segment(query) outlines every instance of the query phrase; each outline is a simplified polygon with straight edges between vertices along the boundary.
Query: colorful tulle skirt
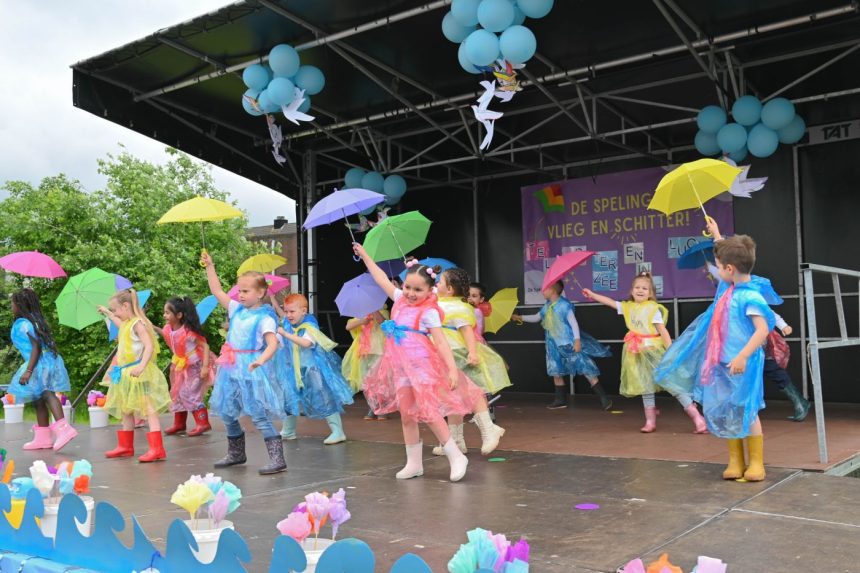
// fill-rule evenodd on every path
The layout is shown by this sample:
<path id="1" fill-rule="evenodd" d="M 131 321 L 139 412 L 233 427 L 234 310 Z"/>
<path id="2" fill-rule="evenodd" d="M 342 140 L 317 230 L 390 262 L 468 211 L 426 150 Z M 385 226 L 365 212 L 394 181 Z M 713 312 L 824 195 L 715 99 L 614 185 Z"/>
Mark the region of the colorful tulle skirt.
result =
<path id="1" fill-rule="evenodd" d="M 367 354 L 360 357 L 358 350 L 357 345 L 353 345 L 347 351 L 343 358 L 342 365 L 342 374 L 355 394 L 363 389 L 364 380 L 369 372 L 376 366 L 381 358 L 381 354 Z"/>
<path id="2" fill-rule="evenodd" d="M 300 371 L 302 387 L 297 386 L 294 372 L 290 377 L 294 385 L 297 401 L 302 414 L 310 418 L 322 419 L 334 414 L 342 414 L 345 405 L 353 404 L 353 391 L 341 372 L 342 366 L 340 357 L 334 352 L 319 351 L 313 352 L 314 360 L 307 360 L 311 366 L 302 366 Z M 298 411 L 287 411 L 291 414 L 298 414 Z M 307 357 L 310 351 L 302 356 Z"/>
<path id="3" fill-rule="evenodd" d="M 113 417 L 120 418 L 124 415 L 133 415 L 138 418 L 143 418 L 152 412 L 159 413 L 166 411 L 171 403 L 171 399 L 166 378 L 161 370 L 154 361 L 150 361 L 146 366 L 139 377 L 132 377 L 130 373 L 133 367 L 122 368 L 116 383 L 109 376 L 103 384 L 108 387 L 104 409 Z"/>
<path id="4" fill-rule="evenodd" d="M 56 392 L 69 392 L 71 387 L 69 377 L 62 356 L 50 352 L 44 352 L 40 356 L 26 384 L 20 384 L 20 379 L 28 368 L 28 362 L 23 363 L 17 370 L 9 383 L 8 392 L 14 396 L 18 402 L 25 403 L 39 399 L 45 391 Z"/>
<path id="5" fill-rule="evenodd" d="M 622 352 L 620 380 L 620 394 L 625 397 L 635 397 L 645 394 L 652 394 L 660 391 L 660 387 L 654 382 L 654 372 L 666 351 L 662 343 L 653 345 L 644 345 L 635 353 L 629 350 L 629 346 L 626 342 Z"/>
<path id="6" fill-rule="evenodd" d="M 438 421 L 443 417 L 451 415 L 465 415 L 474 411 L 474 406 L 483 396 L 484 392 L 460 370 L 457 387 L 451 390 L 445 363 L 434 349 L 420 355 L 409 356 L 402 346 L 387 339 L 386 349 L 381 359 L 365 380 L 364 394 L 373 412 L 378 415 L 384 415 L 399 411 L 402 417 L 424 423 Z"/>
<path id="7" fill-rule="evenodd" d="M 575 352 L 573 344 L 559 346 L 552 337 L 546 335 L 546 359 L 547 375 L 552 376 L 581 375 L 587 378 L 596 378 L 600 376 L 600 371 L 592 357 L 608 357 L 612 355 L 610 349 L 589 335 L 583 332 L 580 339 L 581 343 L 581 352 Z"/>
<path id="8" fill-rule="evenodd" d="M 261 352 L 235 352 L 235 361 L 231 364 L 219 364 L 209 405 L 213 413 L 223 418 L 236 419 L 243 415 L 254 417 L 274 417 L 283 418 L 285 401 L 283 387 L 277 376 L 274 357 L 250 373 L 249 366 L 260 356 Z"/>
<path id="9" fill-rule="evenodd" d="M 215 358 L 213 354 L 210 358 L 209 376 L 205 381 L 201 378 L 202 368 L 202 362 L 198 361 L 187 365 L 179 370 L 175 364 L 171 364 L 169 373 L 170 385 L 170 393 L 172 401 L 170 412 L 193 412 L 204 406 L 205 392 L 211 387 L 215 375 L 214 362 Z"/>
<path id="10" fill-rule="evenodd" d="M 478 343 L 477 350 L 480 363 L 475 366 L 468 364 L 468 354 L 465 348 L 460 348 L 453 351 L 456 364 L 471 380 L 487 394 L 495 394 L 508 387 L 512 386 L 508 373 L 507 367 L 500 355 L 487 345 Z"/>

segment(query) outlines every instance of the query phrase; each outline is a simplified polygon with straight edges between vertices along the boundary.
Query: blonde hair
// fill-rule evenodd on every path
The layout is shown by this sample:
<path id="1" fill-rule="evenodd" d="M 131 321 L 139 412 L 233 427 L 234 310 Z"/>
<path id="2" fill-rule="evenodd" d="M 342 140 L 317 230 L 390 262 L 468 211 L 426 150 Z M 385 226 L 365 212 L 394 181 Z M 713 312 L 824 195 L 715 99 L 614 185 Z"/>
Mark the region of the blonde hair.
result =
<path id="1" fill-rule="evenodd" d="M 642 271 L 634 279 L 631 285 L 630 295 L 628 300 L 634 300 L 632 292 L 633 288 L 638 280 L 644 280 L 648 282 L 650 293 L 647 299 L 654 302 L 657 302 L 656 292 L 656 288 L 654 284 L 652 274 L 646 271 Z"/>
<path id="2" fill-rule="evenodd" d="M 119 291 L 110 298 L 120 304 L 129 304 L 131 308 L 133 316 L 141 321 L 150 336 L 153 347 L 153 355 L 157 354 L 159 350 L 158 339 L 156 335 L 152 324 L 145 314 L 141 306 L 135 289 L 131 288 Z"/>
<path id="3" fill-rule="evenodd" d="M 254 280 L 254 287 L 263 290 L 264 296 L 268 290 L 268 283 L 263 273 L 256 271 L 247 271 L 240 274 L 238 278 L 249 278 Z"/>

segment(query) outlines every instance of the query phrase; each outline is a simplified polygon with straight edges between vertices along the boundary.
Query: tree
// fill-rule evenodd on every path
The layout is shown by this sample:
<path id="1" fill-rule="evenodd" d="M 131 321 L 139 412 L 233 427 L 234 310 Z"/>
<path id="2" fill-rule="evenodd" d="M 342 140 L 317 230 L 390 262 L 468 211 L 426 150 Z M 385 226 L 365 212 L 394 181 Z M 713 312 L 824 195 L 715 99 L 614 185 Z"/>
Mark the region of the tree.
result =
<path id="1" fill-rule="evenodd" d="M 173 205 L 199 195 L 225 201 L 227 194 L 215 187 L 210 170 L 179 151 L 168 148 L 169 162 L 161 166 L 137 159 L 124 151 L 99 161 L 99 172 L 107 177 L 106 189 L 87 193 L 78 181 L 70 180 L 63 174 L 44 178 L 37 187 L 21 181 L 8 181 L 3 186 L 9 196 L 0 203 L 0 256 L 15 251 L 37 250 L 53 257 L 71 276 L 95 267 L 125 276 L 139 289 L 151 289 L 153 294 L 146 308 L 149 318 L 160 325 L 163 305 L 170 296 L 189 296 L 197 302 L 209 294 L 204 271 L 198 265 L 201 243 L 200 224 L 178 224 L 156 225 L 156 221 Z M 10 272 L 0 284 L 3 301 L 8 301 L 8 295 L 27 284 L 37 292 L 69 371 L 74 389 L 80 390 L 111 350 L 105 325 L 91 325 L 80 332 L 58 324 L 54 302 L 66 280 L 25 279 Z M 266 250 L 264 245 L 249 242 L 244 236 L 247 218 L 205 224 L 206 246 L 215 261 L 224 287 L 234 284 L 238 266 L 248 257 Z M 217 314 L 206 324 L 210 344 L 217 350 L 220 340 L 216 334 L 222 314 Z M 0 325 L 12 327 L 11 306 L 6 302 L 0 305 Z M 0 372 L 0 382 L 8 383 L 10 362 L 21 363 L 6 356 L 6 368 Z M 159 362 L 164 367 L 171 356 L 163 344 Z M 8 330 L 4 328 L 3 341 L 8 344 Z"/>

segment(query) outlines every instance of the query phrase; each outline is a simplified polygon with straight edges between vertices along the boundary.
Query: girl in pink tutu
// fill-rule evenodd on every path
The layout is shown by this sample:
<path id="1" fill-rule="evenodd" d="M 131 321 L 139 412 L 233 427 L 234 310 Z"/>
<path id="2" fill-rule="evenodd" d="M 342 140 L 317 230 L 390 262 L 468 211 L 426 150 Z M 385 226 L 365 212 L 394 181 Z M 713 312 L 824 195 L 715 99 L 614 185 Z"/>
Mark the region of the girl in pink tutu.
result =
<path id="1" fill-rule="evenodd" d="M 366 376 L 364 392 L 370 406 L 377 415 L 400 412 L 407 457 L 406 466 L 395 475 L 399 479 L 407 479 L 423 475 L 422 444 L 420 440 L 418 423 L 422 422 L 428 425 L 441 444 L 451 466 L 450 481 L 457 482 L 465 475 L 468 460 L 452 438 L 444 417 L 471 413 L 473 404 L 482 399 L 482 391 L 458 369 L 442 329 L 443 314 L 432 291 L 440 268 L 421 265 L 413 260 L 407 263 L 407 273 L 402 289 L 396 288 L 385 273 L 368 255 L 361 245 L 353 243 L 354 251 L 363 261 L 376 282 L 394 302 L 389 320 L 380 325 L 386 337 L 382 359 Z"/>

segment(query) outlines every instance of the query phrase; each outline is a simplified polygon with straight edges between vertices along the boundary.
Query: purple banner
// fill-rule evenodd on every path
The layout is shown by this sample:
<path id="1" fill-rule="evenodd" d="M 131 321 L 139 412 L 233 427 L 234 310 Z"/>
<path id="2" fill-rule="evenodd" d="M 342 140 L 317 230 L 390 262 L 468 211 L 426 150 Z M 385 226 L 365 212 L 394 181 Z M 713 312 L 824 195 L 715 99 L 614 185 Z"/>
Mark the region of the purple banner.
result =
<path id="1" fill-rule="evenodd" d="M 704 218 L 700 210 L 686 210 L 668 216 L 646 208 L 659 182 L 667 172 L 662 168 L 656 167 L 525 187 L 521 188 L 523 221 L 525 304 L 542 304 L 541 287 L 544 274 L 557 256 L 572 251 L 584 250 L 595 251 L 594 257 L 577 268 L 565 278 L 565 294 L 573 300 L 584 301 L 580 288 L 585 287 L 617 299 L 627 298 L 635 275 L 644 270 L 651 271 L 660 299 L 713 296 L 713 285 L 704 270 L 679 270 L 676 260 L 695 244 L 704 240 Z M 724 193 L 706 204 L 707 213 L 717 221 L 724 236 L 733 233 L 733 212 L 730 194 Z"/>

